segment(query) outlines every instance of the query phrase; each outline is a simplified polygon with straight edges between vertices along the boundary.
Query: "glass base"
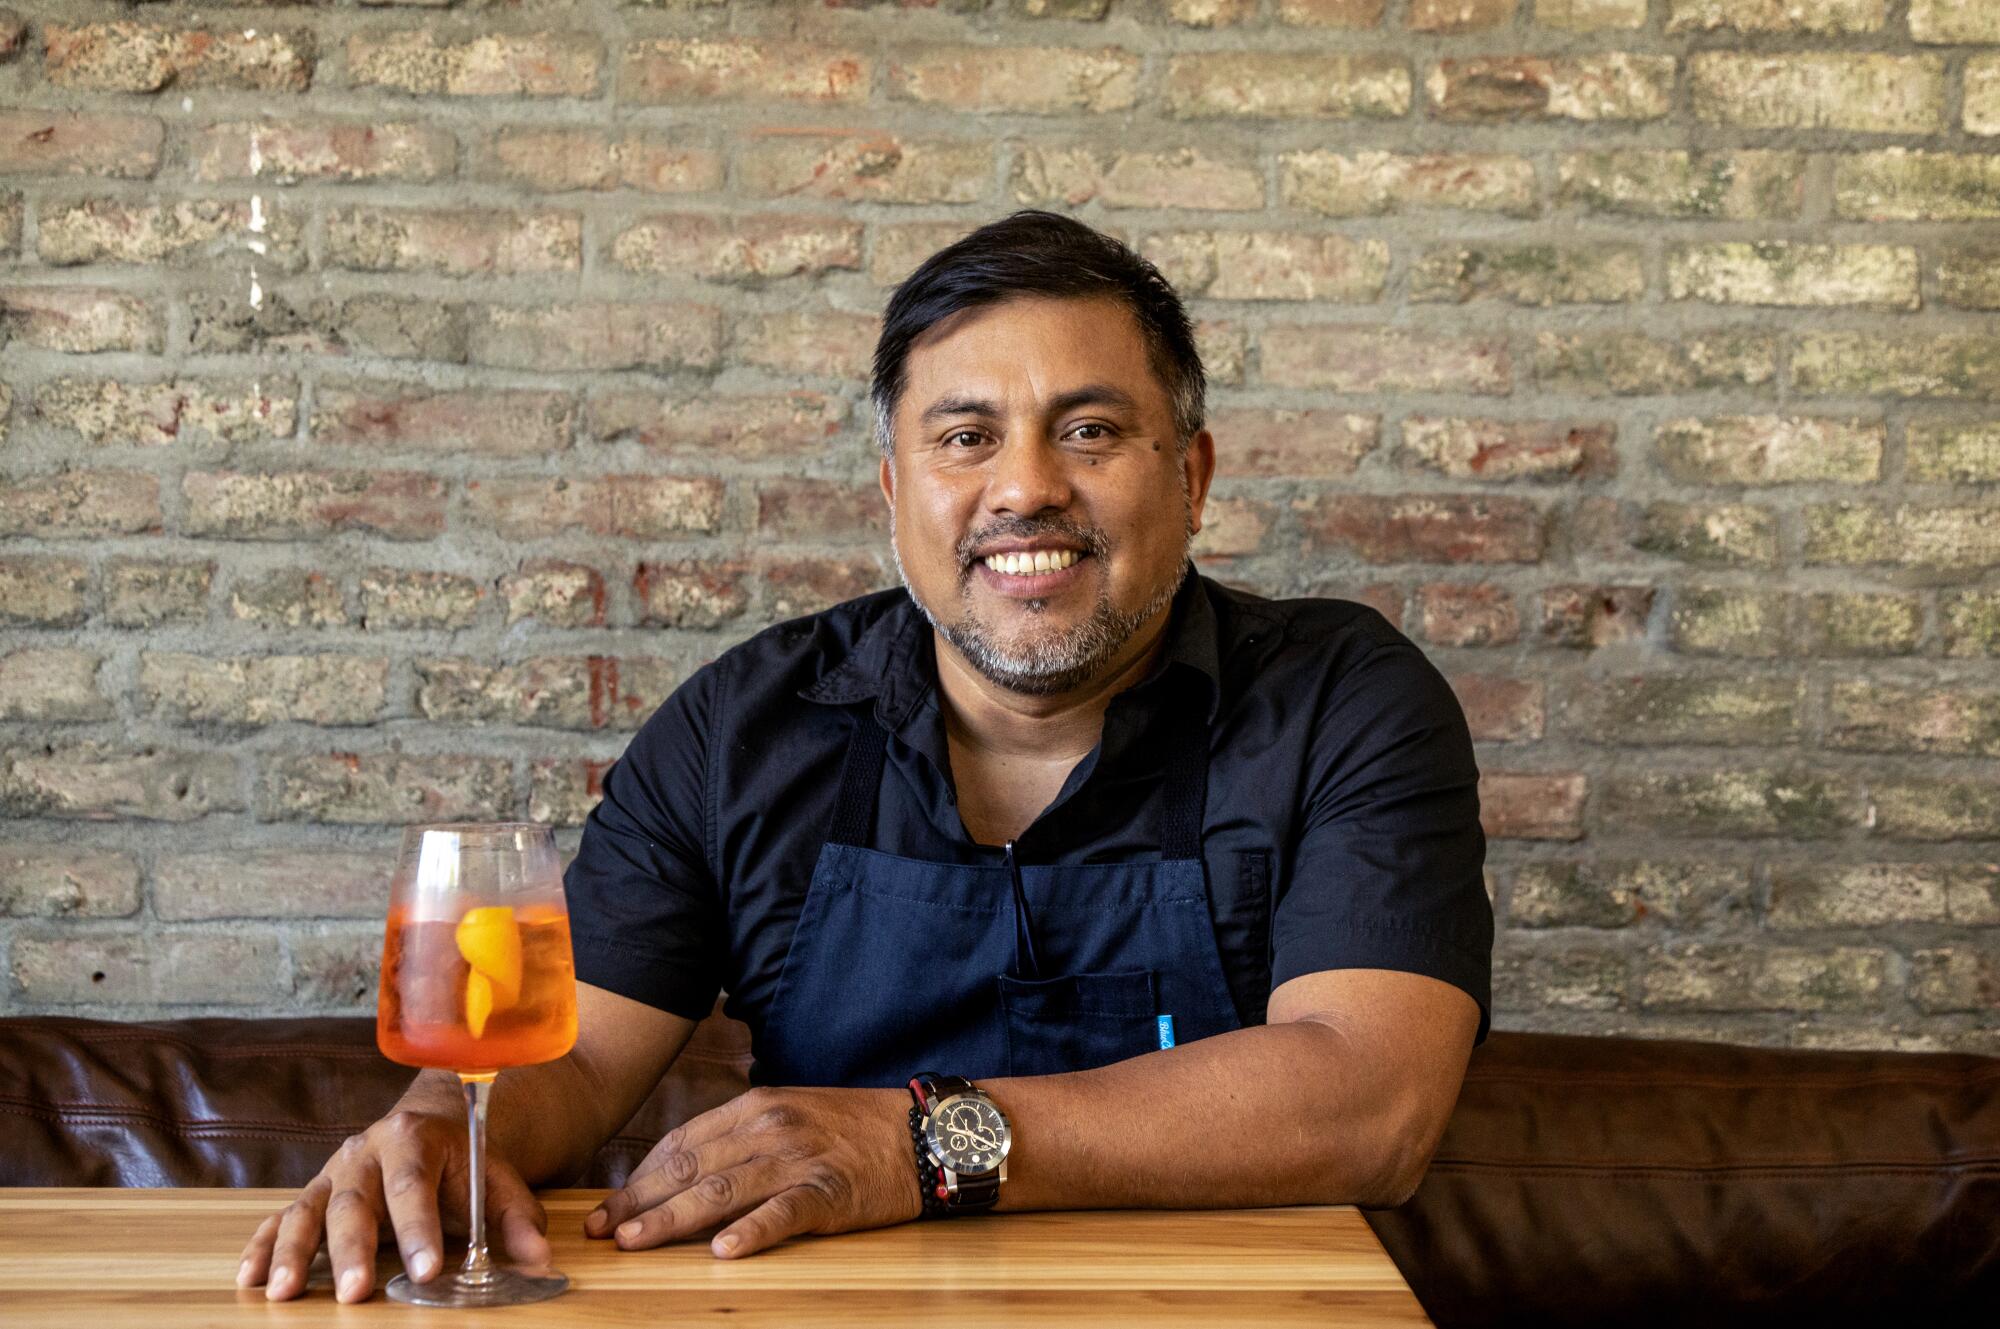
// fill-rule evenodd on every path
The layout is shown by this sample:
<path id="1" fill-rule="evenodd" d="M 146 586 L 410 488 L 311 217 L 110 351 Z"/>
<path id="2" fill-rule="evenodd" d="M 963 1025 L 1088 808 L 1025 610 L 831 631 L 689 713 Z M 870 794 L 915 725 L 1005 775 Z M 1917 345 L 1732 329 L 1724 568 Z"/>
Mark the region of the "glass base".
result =
<path id="1" fill-rule="evenodd" d="M 442 1274 L 425 1283 L 412 1282 L 405 1273 L 396 1275 L 383 1290 L 389 1299 L 409 1304 L 432 1307 L 488 1307 L 527 1304 L 549 1299 L 564 1293 L 570 1285 L 567 1277 L 558 1273 L 535 1275 L 496 1266 L 483 1279 L 467 1281 L 461 1273 Z"/>

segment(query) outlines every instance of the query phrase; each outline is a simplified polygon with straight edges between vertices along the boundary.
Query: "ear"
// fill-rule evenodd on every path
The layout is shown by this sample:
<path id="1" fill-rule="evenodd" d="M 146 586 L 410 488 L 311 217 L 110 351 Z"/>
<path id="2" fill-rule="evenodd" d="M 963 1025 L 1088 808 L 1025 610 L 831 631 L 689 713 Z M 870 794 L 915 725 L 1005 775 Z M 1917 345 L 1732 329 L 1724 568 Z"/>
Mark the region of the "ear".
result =
<path id="1" fill-rule="evenodd" d="M 1190 441 L 1182 461 L 1186 473 L 1187 487 L 1190 498 L 1190 520 L 1192 533 L 1202 530 L 1202 518 L 1206 496 L 1209 491 L 1215 470 L 1215 450 L 1212 435 L 1205 429 L 1196 434 Z"/>
<path id="2" fill-rule="evenodd" d="M 893 462 L 891 457 L 883 456 L 879 463 L 879 485 L 887 503 L 893 510 L 894 498 L 894 481 Z"/>

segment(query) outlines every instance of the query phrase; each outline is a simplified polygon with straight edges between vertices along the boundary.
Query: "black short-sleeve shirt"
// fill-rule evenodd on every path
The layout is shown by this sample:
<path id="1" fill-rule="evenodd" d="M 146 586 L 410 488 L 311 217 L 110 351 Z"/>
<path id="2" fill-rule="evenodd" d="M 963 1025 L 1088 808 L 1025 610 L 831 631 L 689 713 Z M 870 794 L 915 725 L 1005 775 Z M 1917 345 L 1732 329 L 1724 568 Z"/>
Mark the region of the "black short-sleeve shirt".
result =
<path id="1" fill-rule="evenodd" d="M 1163 760 L 1191 724 L 1209 723 L 1211 755 L 1202 843 L 1218 946 L 1243 1023 L 1262 1023 L 1270 990 L 1301 974 L 1349 967 L 1422 973 L 1461 988 L 1477 1001 L 1486 1035 L 1493 921 L 1485 889 L 1475 756 L 1463 713 L 1446 681 L 1414 645 L 1370 607 L 1335 599 L 1266 601 L 1191 574 L 1176 595 L 1163 656 L 1148 677 L 1112 700 L 1099 746 L 1076 766 L 1055 801 L 1015 843 L 1023 862 L 1060 864 L 1160 857 Z M 833 812 L 848 738 L 867 707 L 890 735 L 871 847 L 881 852 L 954 863 L 998 863 L 1001 850 L 973 842 L 959 819 L 938 697 L 932 629 L 903 589 L 874 594 L 762 632 L 698 671 L 650 718 L 607 774 L 566 879 L 579 980 L 695 1020 L 727 989 L 729 1011 L 759 1036 Z"/>

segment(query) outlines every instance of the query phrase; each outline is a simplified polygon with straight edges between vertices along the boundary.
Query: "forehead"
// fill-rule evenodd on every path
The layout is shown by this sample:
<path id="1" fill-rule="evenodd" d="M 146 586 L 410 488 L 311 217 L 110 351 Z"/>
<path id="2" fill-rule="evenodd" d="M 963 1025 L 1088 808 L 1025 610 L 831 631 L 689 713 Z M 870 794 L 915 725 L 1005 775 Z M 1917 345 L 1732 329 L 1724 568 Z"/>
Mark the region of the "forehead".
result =
<path id="1" fill-rule="evenodd" d="M 947 393 L 1032 399 L 1047 398 L 1079 383 L 1104 382 L 1123 387 L 1146 408 L 1166 408 L 1166 391 L 1154 372 L 1138 319 L 1124 302 L 1111 298 L 1066 299 L 1023 297 L 962 312 L 936 325 L 914 342 L 906 360 L 906 385 L 901 411 L 921 411 L 934 399 Z"/>

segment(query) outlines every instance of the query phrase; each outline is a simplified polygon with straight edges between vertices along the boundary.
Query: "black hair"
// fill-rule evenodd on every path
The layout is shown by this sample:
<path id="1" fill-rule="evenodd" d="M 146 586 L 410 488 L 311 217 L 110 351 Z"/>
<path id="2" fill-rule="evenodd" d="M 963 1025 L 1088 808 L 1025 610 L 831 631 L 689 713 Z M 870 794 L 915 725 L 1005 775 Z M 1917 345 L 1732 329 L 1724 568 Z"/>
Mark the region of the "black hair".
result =
<path id="1" fill-rule="evenodd" d="M 1108 296 L 1123 301 L 1134 313 L 1148 348 L 1150 363 L 1171 401 L 1177 442 L 1182 449 L 1203 426 L 1205 415 L 1205 377 L 1188 315 L 1177 293 L 1154 265 L 1125 244 L 1073 218 L 1042 210 L 1024 209 L 987 224 L 931 255 L 895 289 L 888 303 L 874 355 L 872 386 L 876 442 L 886 457 L 893 451 L 893 417 L 907 383 L 907 357 L 912 344 L 933 326 L 962 311 L 1022 296 L 1073 298 Z"/>

